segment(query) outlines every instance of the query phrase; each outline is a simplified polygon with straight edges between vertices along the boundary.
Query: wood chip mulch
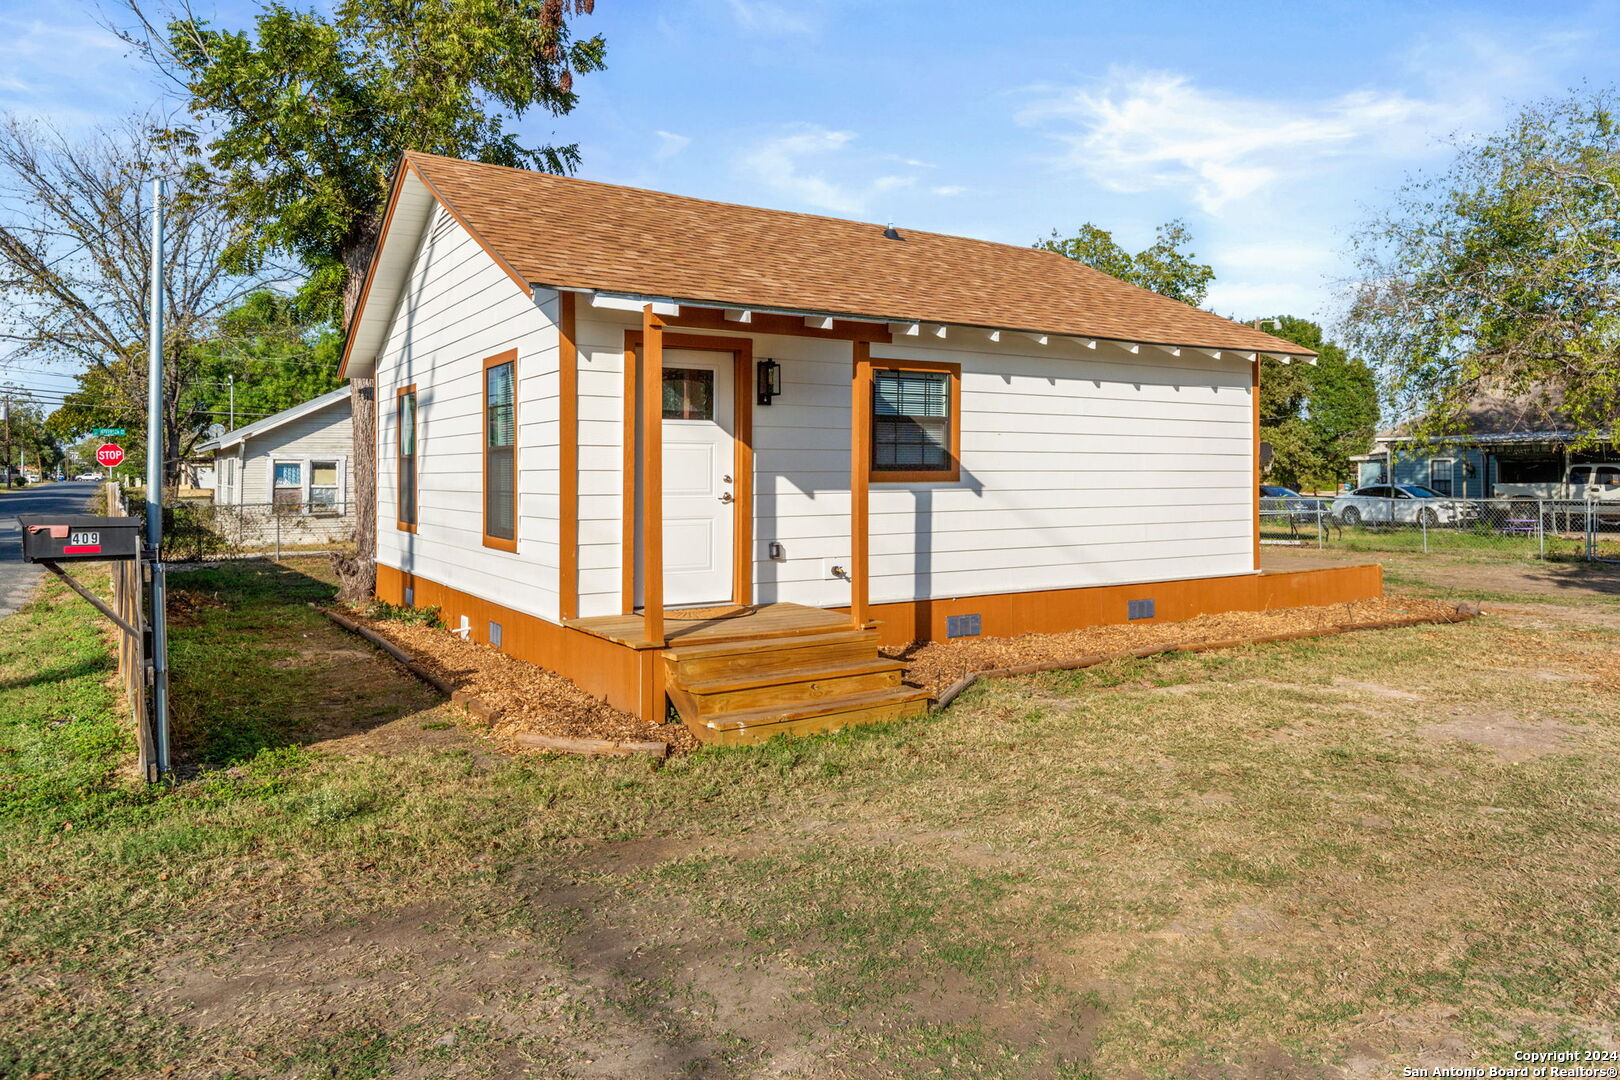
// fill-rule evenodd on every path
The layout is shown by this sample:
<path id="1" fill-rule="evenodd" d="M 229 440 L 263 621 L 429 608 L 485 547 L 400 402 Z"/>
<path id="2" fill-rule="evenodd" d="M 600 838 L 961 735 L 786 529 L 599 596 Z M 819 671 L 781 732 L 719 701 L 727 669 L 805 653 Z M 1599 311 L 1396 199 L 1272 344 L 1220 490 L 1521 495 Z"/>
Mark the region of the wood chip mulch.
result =
<path id="1" fill-rule="evenodd" d="M 1091 655 L 1166 645 L 1237 639 L 1378 622 L 1411 617 L 1445 617 L 1455 615 L 1455 605 L 1427 599 L 1387 597 L 1350 603 L 1255 612 L 1234 612 L 1198 616 L 1185 621 L 1102 626 L 1055 634 L 1032 634 L 1011 638 L 965 638 L 882 650 L 885 655 L 906 662 L 905 681 L 924 688 L 935 698 L 968 673 L 1030 664 L 1063 662 Z"/>
<path id="2" fill-rule="evenodd" d="M 1252 638 L 1266 635 L 1379 623 L 1410 617 L 1442 619 L 1455 615 L 1455 605 L 1420 598 L 1383 598 L 1336 605 L 1205 615 L 1179 622 L 1109 625 L 1056 634 L 1032 634 L 1011 638 L 962 639 L 883 649 L 883 655 L 905 661 L 905 680 L 937 697 L 966 674 L 1021 665 L 1064 662 L 1092 655 L 1144 648 Z M 468 643 L 439 627 L 369 618 L 351 611 L 347 616 L 397 645 L 438 678 L 490 706 L 497 715 L 487 734 L 511 752 L 534 752 L 513 741 L 515 736 L 526 733 L 569 738 L 666 742 L 672 752 L 697 748 L 697 740 L 683 724 L 651 725 L 604 703 L 567 678 L 479 643 Z"/>
<path id="3" fill-rule="evenodd" d="M 361 613 L 345 612 L 346 616 L 399 646 L 425 668 L 457 690 L 465 691 L 493 709 L 497 718 L 486 731 L 493 740 L 510 752 L 534 752 L 513 742 L 513 736 L 525 733 L 572 738 L 666 742 L 672 751 L 695 749 L 697 741 L 684 724 L 650 725 L 597 699 L 566 677 L 508 655 L 484 644 L 466 642 L 444 629 L 418 624 L 366 618 Z"/>

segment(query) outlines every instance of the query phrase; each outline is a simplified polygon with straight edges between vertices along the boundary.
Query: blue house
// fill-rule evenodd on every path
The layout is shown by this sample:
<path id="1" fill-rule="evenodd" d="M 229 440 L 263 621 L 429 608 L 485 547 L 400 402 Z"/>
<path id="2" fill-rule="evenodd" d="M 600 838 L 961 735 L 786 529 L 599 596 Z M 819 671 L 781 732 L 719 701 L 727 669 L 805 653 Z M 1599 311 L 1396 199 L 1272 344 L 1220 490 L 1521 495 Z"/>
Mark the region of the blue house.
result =
<path id="1" fill-rule="evenodd" d="M 1357 487 L 1379 483 L 1422 484 L 1444 495 L 1462 498 L 1494 498 L 1497 484 L 1547 483 L 1561 481 L 1569 464 L 1614 459 L 1614 454 L 1571 452 L 1570 445 L 1588 433 L 1577 432 L 1557 410 L 1541 403 L 1518 403 L 1484 396 L 1468 409 L 1464 433 L 1427 441 L 1406 433 L 1403 427 L 1377 434 L 1371 451 L 1351 458 L 1358 471 Z"/>

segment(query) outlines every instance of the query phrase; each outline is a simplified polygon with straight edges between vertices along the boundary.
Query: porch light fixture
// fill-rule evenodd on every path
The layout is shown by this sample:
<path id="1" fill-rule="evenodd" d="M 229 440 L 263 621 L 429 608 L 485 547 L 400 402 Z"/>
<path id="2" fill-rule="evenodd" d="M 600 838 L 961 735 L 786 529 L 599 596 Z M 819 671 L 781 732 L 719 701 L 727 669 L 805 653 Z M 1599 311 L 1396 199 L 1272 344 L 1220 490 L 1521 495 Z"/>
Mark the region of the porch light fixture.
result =
<path id="1" fill-rule="evenodd" d="M 765 358 L 757 362 L 757 404 L 764 406 L 771 406 L 774 397 L 781 394 L 781 365 L 773 359 Z"/>

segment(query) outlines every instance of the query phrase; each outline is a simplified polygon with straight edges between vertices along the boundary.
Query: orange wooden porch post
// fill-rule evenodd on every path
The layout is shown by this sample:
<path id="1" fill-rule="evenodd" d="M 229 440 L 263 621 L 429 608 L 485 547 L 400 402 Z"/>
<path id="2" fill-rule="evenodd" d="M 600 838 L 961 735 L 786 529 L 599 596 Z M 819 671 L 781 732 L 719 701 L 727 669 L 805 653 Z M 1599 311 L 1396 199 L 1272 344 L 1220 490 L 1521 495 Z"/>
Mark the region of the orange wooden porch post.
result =
<path id="1" fill-rule="evenodd" d="M 849 573 L 851 588 L 851 619 L 856 628 L 862 628 L 867 621 L 869 605 L 868 571 L 869 551 L 869 482 L 871 466 L 871 427 L 872 367 L 869 341 L 855 341 L 853 345 L 853 357 L 851 407 L 851 506 L 850 510 L 851 544 Z"/>
<path id="2" fill-rule="evenodd" d="M 560 292 L 559 297 L 559 571 L 559 618 L 565 621 L 578 617 L 578 352 L 576 344 L 576 298 L 574 293 Z"/>
<path id="3" fill-rule="evenodd" d="M 1253 502 L 1254 516 L 1253 541 L 1253 570 L 1261 570 L 1261 504 L 1259 488 L 1263 478 L 1262 470 L 1260 425 L 1261 419 L 1260 397 L 1261 389 L 1261 355 L 1256 351 L 1253 359 L 1251 390 L 1251 412 L 1253 455 Z"/>
<path id="4" fill-rule="evenodd" d="M 641 513 L 643 525 L 643 580 L 644 634 L 646 641 L 656 646 L 664 645 L 662 491 L 662 402 L 663 322 L 648 303 L 643 310 L 643 335 L 640 378 L 642 402 L 641 445 Z"/>

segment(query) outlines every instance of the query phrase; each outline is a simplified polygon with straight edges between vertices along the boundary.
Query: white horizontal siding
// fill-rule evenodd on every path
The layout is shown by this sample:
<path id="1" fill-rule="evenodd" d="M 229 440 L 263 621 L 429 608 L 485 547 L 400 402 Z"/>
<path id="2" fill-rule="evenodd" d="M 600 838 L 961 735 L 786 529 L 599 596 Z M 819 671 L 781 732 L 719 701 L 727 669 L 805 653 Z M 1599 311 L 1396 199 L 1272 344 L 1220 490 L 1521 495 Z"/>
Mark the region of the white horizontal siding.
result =
<path id="1" fill-rule="evenodd" d="M 538 306 L 443 209 L 435 207 L 377 362 L 380 467 L 378 481 L 379 561 L 499 604 L 555 621 L 558 617 L 557 577 L 558 557 L 558 346 L 555 295 Z M 483 545 L 483 360 L 516 348 L 518 518 L 515 554 Z M 415 534 L 397 529 L 395 399 L 397 388 L 414 383 L 417 388 L 418 460 L 418 525 Z"/>
<path id="2" fill-rule="evenodd" d="M 961 478 L 958 482 L 871 486 L 871 598 L 878 602 L 1153 581 L 1247 573 L 1252 569 L 1254 476 L 1249 362 L 1233 357 L 1134 355 L 1102 342 L 1094 351 L 1066 342 L 1043 348 L 1031 342 L 994 344 L 955 333 L 943 342 L 873 345 L 874 359 L 943 360 L 963 365 Z M 852 353 L 848 342 L 749 334 L 741 323 L 725 336 L 753 336 L 755 355 L 782 362 L 783 392 L 771 407 L 754 409 L 756 599 L 830 606 L 849 602 L 848 584 L 829 573 L 849 556 L 849 381 Z M 582 614 L 619 611 L 621 580 L 623 333 L 640 325 L 633 316 L 581 309 L 580 575 Z M 786 549 L 780 562 L 767 558 L 772 540 Z"/>
<path id="3" fill-rule="evenodd" d="M 344 464 L 340 500 L 351 504 L 355 498 L 351 409 L 350 401 L 345 398 L 323 409 L 246 440 L 241 449 L 243 456 L 230 497 L 235 505 L 260 505 L 272 502 L 272 461 L 338 460 Z"/>

